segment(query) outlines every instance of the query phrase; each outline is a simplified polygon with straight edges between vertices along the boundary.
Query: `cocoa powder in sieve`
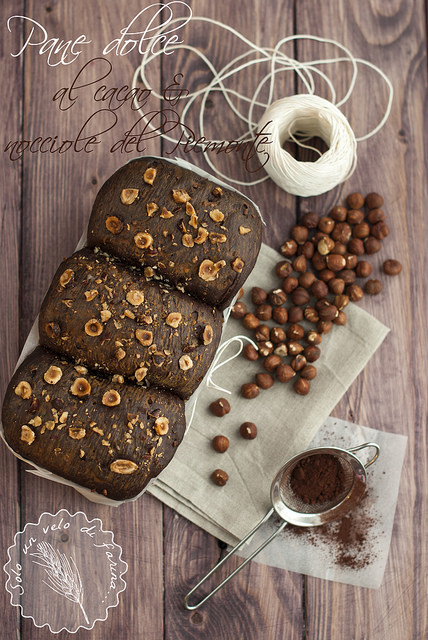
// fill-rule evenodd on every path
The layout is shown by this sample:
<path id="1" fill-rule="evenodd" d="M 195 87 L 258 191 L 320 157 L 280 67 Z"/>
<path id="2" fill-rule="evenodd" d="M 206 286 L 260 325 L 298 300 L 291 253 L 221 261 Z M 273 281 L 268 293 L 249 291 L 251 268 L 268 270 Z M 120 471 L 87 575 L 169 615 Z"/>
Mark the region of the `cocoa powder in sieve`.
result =
<path id="1" fill-rule="evenodd" d="M 291 475 L 291 487 L 296 496 L 300 498 L 306 504 L 320 504 L 337 499 L 344 491 L 345 474 L 341 465 L 336 456 L 329 454 L 317 454 L 308 456 L 300 460 L 294 469 Z"/>

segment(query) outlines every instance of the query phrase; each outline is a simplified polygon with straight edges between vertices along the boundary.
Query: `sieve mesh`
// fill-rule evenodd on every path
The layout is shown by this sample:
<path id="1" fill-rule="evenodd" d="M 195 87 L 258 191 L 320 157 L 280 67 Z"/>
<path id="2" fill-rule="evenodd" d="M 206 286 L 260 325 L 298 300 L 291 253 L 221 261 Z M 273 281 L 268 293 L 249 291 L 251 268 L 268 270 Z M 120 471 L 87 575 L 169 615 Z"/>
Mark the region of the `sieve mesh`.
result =
<path id="1" fill-rule="evenodd" d="M 297 459 L 293 459 L 292 463 L 284 468 L 279 483 L 279 489 L 281 500 L 287 508 L 297 513 L 308 514 L 316 514 L 323 513 L 335 507 L 345 499 L 351 493 L 354 486 L 355 476 L 354 470 L 352 465 L 348 459 L 340 455 L 329 454 L 334 456 L 341 466 L 344 475 L 343 482 L 343 490 L 338 494 L 334 500 L 323 501 L 322 503 L 309 504 L 303 501 L 300 497 L 296 495 L 291 486 L 291 478 L 294 470 L 302 458 Z"/>

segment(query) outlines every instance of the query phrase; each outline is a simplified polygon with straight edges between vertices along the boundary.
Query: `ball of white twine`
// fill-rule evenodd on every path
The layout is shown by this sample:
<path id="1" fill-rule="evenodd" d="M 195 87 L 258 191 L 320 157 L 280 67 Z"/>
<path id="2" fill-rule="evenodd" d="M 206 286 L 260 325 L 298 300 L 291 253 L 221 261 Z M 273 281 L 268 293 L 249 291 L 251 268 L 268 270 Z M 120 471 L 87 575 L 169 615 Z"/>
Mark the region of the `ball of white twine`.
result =
<path id="1" fill-rule="evenodd" d="M 247 50 L 227 63 L 222 69 L 218 70 L 200 49 L 186 44 L 168 45 L 168 53 L 182 49 L 197 55 L 210 71 L 213 77 L 210 83 L 204 87 L 180 98 L 180 105 L 184 105 L 177 128 L 178 132 L 175 139 L 160 129 L 152 122 L 152 114 L 147 118 L 135 100 L 135 106 L 147 128 L 175 145 L 185 145 L 187 132 L 186 120 L 191 109 L 199 101 L 198 117 L 200 138 L 207 140 L 193 145 L 203 151 L 208 144 L 224 142 L 205 138 L 205 117 L 209 120 L 210 110 L 205 107 L 210 94 L 220 92 L 234 115 L 246 124 L 247 132 L 234 138 L 237 143 L 253 142 L 263 123 L 272 120 L 271 131 L 275 141 L 263 149 L 271 156 L 265 168 L 269 176 L 281 187 L 290 193 L 301 196 L 317 195 L 333 188 L 348 178 L 356 167 L 356 144 L 373 136 L 383 127 L 391 110 L 393 95 L 392 84 L 384 72 L 369 61 L 357 58 L 343 45 L 335 40 L 309 35 L 295 35 L 282 38 L 273 48 L 256 45 L 230 26 L 209 18 L 192 16 L 190 23 L 200 22 L 217 27 L 237 38 L 247 46 Z M 371 69 L 383 79 L 388 89 L 388 99 L 382 118 L 372 130 L 356 138 L 350 125 L 339 109 L 352 95 L 361 66 Z M 337 47 L 342 53 L 338 56 L 306 61 L 300 61 L 286 55 L 282 49 L 286 44 L 300 40 L 311 40 L 330 46 Z M 315 136 L 322 138 L 330 148 L 315 162 L 298 162 L 282 148 L 282 144 L 289 138 L 305 149 L 304 140 Z M 225 84 L 249 67 L 261 69 L 267 68 L 253 94 L 248 96 Z M 319 66 L 343 63 L 353 69 L 344 97 L 338 100 L 333 80 Z M 308 93 L 292 96 L 274 102 L 274 93 L 280 92 L 278 75 L 290 71 L 296 74 Z M 152 53 L 149 46 L 143 55 L 140 66 L 134 72 L 132 88 L 136 89 L 138 79 L 159 99 L 164 98 L 149 82 L 146 71 L 151 62 L 163 52 Z M 202 154 L 209 167 L 220 177 L 230 183 L 242 186 L 258 185 L 266 180 L 268 176 L 253 180 L 242 181 L 222 172 L 213 162 L 208 152 Z M 315 77 L 322 81 L 328 89 L 331 100 L 326 100 L 315 95 Z M 154 40 L 166 29 L 182 20 L 178 18 L 168 22 L 153 35 Z M 261 90 L 267 86 L 268 92 L 266 101 L 260 99 Z M 264 111 L 262 118 L 253 116 L 255 109 Z M 304 139 L 294 137 L 298 132 L 303 133 Z M 249 107 L 246 112 L 243 105 Z"/>
<path id="2" fill-rule="evenodd" d="M 330 190 L 347 179 L 354 171 L 357 160 L 357 142 L 353 131 L 348 121 L 341 111 L 330 102 L 317 95 L 295 95 L 278 100 L 269 106 L 259 123 L 258 129 L 270 132 L 269 143 L 259 145 L 257 150 L 265 170 L 276 184 L 290 194 L 301 196 L 315 196 Z M 297 133 L 307 139 L 319 136 L 329 148 L 314 162 L 296 160 L 283 146 L 286 141 L 293 140 L 302 146 L 307 147 L 294 137 Z"/>

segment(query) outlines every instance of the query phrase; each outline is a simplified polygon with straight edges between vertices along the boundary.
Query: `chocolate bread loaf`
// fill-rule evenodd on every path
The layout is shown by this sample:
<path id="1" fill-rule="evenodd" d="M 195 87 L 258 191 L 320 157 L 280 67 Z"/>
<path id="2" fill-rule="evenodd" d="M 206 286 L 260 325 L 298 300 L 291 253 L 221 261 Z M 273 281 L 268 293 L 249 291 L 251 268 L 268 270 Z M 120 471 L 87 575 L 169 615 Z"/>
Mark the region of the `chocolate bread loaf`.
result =
<path id="1" fill-rule="evenodd" d="M 123 265 L 118 260 L 87 248 L 66 259 L 59 267 L 42 305 L 39 318 L 40 344 L 92 368 L 123 375 L 139 383 L 156 385 L 173 391 L 183 398 L 190 396 L 200 383 L 213 359 L 221 336 L 222 316 L 220 311 L 170 287 L 145 278 L 140 269 Z"/>
<path id="2" fill-rule="evenodd" d="M 5 440 L 15 452 L 24 458 L 60 476 L 115 500 L 129 499 L 139 494 L 151 478 L 155 477 L 170 461 L 185 432 L 184 402 L 174 394 L 154 388 L 147 389 L 121 382 L 120 376 L 106 377 L 90 374 L 85 367 L 77 365 L 39 346 L 27 358 L 15 373 L 7 389 L 2 410 L 2 418 Z"/>
<path id="3" fill-rule="evenodd" d="M 235 192 L 165 160 L 146 157 L 129 162 L 114 173 L 101 188 L 94 203 L 88 229 L 88 245 L 98 247 L 135 265 L 145 265 L 184 291 L 211 305 L 224 308 L 231 302 L 253 268 L 261 246 L 262 226 L 260 216 L 251 202 Z"/>

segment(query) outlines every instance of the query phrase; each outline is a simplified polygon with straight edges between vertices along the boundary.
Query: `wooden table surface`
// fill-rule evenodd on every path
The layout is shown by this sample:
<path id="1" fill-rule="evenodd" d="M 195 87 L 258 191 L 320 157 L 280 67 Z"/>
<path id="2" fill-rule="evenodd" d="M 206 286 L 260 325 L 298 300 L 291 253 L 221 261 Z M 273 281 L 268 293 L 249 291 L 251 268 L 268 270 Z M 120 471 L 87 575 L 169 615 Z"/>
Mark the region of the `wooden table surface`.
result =
<path id="1" fill-rule="evenodd" d="M 336 39 L 358 56 L 379 65 L 394 85 L 394 100 L 387 124 L 376 136 L 358 145 L 358 168 L 347 182 L 324 195 L 307 199 L 292 197 L 268 180 L 258 187 L 243 187 L 244 192 L 259 203 L 267 223 L 264 241 L 277 248 L 302 211 L 314 210 L 323 214 L 354 190 L 382 192 L 391 232 L 385 251 L 404 265 L 400 278 L 390 279 L 380 297 L 363 300 L 362 306 L 392 329 L 390 334 L 334 410 L 334 415 L 378 429 L 408 435 L 408 446 L 402 475 L 389 558 L 380 590 L 350 587 L 252 563 L 221 592 L 196 613 L 183 608 L 183 596 L 221 555 L 218 541 L 148 495 L 116 509 L 89 503 L 72 489 L 34 476 L 2 444 L 0 451 L 3 480 L 0 484 L 0 535 L 4 561 L 14 533 L 46 511 L 53 513 L 62 508 L 101 518 L 106 529 L 113 530 L 128 563 L 127 588 L 106 622 L 96 624 L 93 630 L 58 634 L 61 639 L 113 638 L 135 640 L 223 639 L 264 640 L 294 639 L 329 640 L 424 640 L 427 636 L 426 568 L 427 530 L 427 421 L 426 294 L 428 229 L 426 172 L 427 168 L 426 103 L 427 69 L 426 3 L 421 0 L 393 1 L 383 0 L 288 0 L 190 1 L 194 15 L 213 17 L 234 27 L 257 44 L 272 47 L 282 37 L 300 32 Z M 117 126 L 102 135 L 102 142 L 90 152 L 33 153 L 29 150 L 13 162 L 6 151 L 1 157 L 0 280 L 2 319 L 0 377 L 2 395 L 45 292 L 61 259 L 71 254 L 87 222 L 96 192 L 110 174 L 137 153 L 110 153 L 110 147 L 138 118 L 127 104 L 117 110 Z M 150 5 L 149 0 L 73 0 L 3 0 L 1 4 L 2 148 L 10 141 L 58 135 L 58 140 L 75 138 L 88 116 L 104 106 L 94 102 L 93 86 L 77 90 L 72 108 L 62 111 L 52 97 L 60 88 L 69 86 L 82 66 L 97 55 L 141 9 Z M 71 65 L 49 66 L 36 45 L 15 58 L 32 29 L 30 21 L 14 20 L 9 33 L 5 21 L 12 15 L 25 15 L 43 25 L 49 36 L 71 41 L 84 33 L 91 42 Z M 367 69 L 344 111 L 358 137 L 375 125 L 386 103 L 386 87 Z M 150 76 L 155 87 L 168 86 L 177 72 L 184 74 L 183 86 L 188 89 L 205 87 L 211 76 L 198 59 L 181 51 L 155 61 Z M 220 67 L 243 50 L 238 41 L 212 26 L 192 21 L 183 32 L 183 40 L 198 47 Z M 50 637 L 50 633 L 21 618 L 5 590 L 0 588 L 1 639 L 41 640 Z M 104 83 L 109 87 L 129 85 L 140 54 L 135 50 L 124 56 L 106 55 L 113 68 Z M 209 103 L 215 136 L 230 140 L 243 132 L 242 125 L 225 112 L 217 95 Z M 302 59 L 326 54 L 316 43 L 306 42 L 288 50 Z M 239 161 L 217 157 L 218 166 L 241 178 L 246 176 Z M 277 98 L 300 90 L 292 76 L 280 78 Z M 156 137 L 147 143 L 146 153 L 166 154 L 172 146 Z M 350 68 L 335 69 L 334 84 L 342 95 Z M 111 125 L 109 112 L 87 126 L 96 134 Z M 254 71 L 236 83 L 238 90 L 256 84 Z M 188 160 L 207 169 L 198 153 L 185 154 Z M 151 96 L 148 107 L 158 110 L 162 105 Z M 198 131 L 196 117 L 190 121 Z"/>

